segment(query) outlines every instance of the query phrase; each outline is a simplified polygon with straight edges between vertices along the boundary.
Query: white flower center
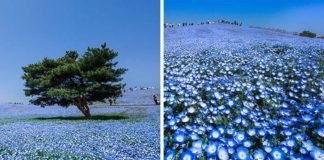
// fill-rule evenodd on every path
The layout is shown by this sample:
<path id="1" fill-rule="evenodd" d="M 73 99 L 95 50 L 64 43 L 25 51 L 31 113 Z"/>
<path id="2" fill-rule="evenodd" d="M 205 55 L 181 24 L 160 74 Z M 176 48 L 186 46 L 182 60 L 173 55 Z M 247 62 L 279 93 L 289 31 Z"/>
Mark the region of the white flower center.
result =
<path id="1" fill-rule="evenodd" d="M 208 146 L 210 147 L 208 148 L 210 153 L 214 153 L 216 150 L 216 148 L 213 144 L 212 146 Z"/>
<path id="2" fill-rule="evenodd" d="M 185 155 L 183 158 L 183 160 L 191 160 L 191 156 L 189 155 Z"/>
<path id="3" fill-rule="evenodd" d="M 275 158 L 280 158 L 281 156 L 281 154 L 277 151 L 275 151 L 273 155 L 274 155 Z"/>
<path id="4" fill-rule="evenodd" d="M 183 141 L 183 137 L 182 136 L 178 136 L 177 139 L 178 142 L 182 142 Z"/>
<path id="5" fill-rule="evenodd" d="M 228 159 L 228 156 L 225 151 L 221 150 L 218 154 L 218 157 L 222 160 Z"/>
<path id="6" fill-rule="evenodd" d="M 245 153 L 241 151 L 241 152 L 238 153 L 239 158 L 241 159 L 245 159 L 246 158 L 246 154 Z"/>
<path id="7" fill-rule="evenodd" d="M 194 107 L 190 107 L 189 109 L 188 107 L 188 112 L 190 113 L 194 113 L 195 112 L 195 108 Z"/>
<path id="8" fill-rule="evenodd" d="M 256 160 L 263 160 L 264 159 L 263 155 L 259 154 L 258 153 L 255 157 Z"/>

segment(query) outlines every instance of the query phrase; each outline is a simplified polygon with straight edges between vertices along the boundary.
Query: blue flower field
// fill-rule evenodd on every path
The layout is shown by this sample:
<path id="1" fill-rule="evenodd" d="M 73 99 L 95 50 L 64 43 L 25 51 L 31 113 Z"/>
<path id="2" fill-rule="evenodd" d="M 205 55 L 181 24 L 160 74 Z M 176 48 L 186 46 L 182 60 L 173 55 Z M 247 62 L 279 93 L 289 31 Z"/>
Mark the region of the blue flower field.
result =
<path id="1" fill-rule="evenodd" d="M 248 160 L 253 159 L 257 160 L 310 159 L 324 160 L 324 39 L 315 39 L 300 37 L 288 32 L 236 26 L 216 23 L 216 24 L 169 28 L 165 29 L 164 99 L 164 146 L 166 159 L 183 159 L 187 160 L 204 159 L 219 159 L 223 160 L 232 159 Z"/>
<path id="2" fill-rule="evenodd" d="M 111 160 L 116 159 L 153 159 L 159 159 L 160 140 L 159 131 L 159 106 L 153 105 L 153 101 L 148 95 L 152 93 L 158 94 L 160 89 L 149 89 L 147 90 L 138 90 L 131 92 L 126 92 L 124 97 L 120 99 L 125 103 L 121 106 L 107 106 L 107 104 L 96 104 L 90 107 L 93 116 L 91 120 L 84 120 L 83 116 L 79 110 L 75 107 L 63 108 L 59 106 L 54 106 L 43 108 L 38 106 L 17 104 L 0 104 L 0 159 L 63 159 L 107 159 Z M 133 100 L 135 96 L 142 100 Z M 129 101 L 129 105 L 125 104 Z"/>

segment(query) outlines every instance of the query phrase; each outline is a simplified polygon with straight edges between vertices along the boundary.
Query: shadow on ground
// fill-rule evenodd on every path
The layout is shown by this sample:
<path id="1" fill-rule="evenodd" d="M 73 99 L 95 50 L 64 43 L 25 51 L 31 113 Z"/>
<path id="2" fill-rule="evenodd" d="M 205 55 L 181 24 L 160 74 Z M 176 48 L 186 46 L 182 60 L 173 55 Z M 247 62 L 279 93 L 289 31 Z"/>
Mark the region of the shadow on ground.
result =
<path id="1" fill-rule="evenodd" d="M 83 116 L 76 116 L 60 117 L 44 117 L 34 118 L 34 120 L 119 120 L 126 119 L 130 118 L 126 115 L 118 114 L 103 114 L 99 115 L 94 115 L 90 118 L 92 119 L 87 119 Z"/>

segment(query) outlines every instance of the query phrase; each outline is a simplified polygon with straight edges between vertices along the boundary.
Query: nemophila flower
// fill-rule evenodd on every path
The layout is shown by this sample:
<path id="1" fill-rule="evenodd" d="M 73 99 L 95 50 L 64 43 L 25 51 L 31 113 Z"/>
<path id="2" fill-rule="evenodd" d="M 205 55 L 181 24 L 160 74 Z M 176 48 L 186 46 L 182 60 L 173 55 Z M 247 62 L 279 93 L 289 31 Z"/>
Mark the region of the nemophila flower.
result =
<path id="1" fill-rule="evenodd" d="M 217 107 L 219 110 L 222 110 L 226 108 L 224 105 L 221 105 Z"/>
<path id="2" fill-rule="evenodd" d="M 300 153 L 303 154 L 307 154 L 308 152 L 306 148 L 302 147 L 300 147 L 299 150 Z"/>
<path id="3" fill-rule="evenodd" d="M 188 109 L 188 113 L 192 113 L 190 114 L 195 113 L 196 109 L 193 107 L 189 107 Z"/>
<path id="4" fill-rule="evenodd" d="M 245 140 L 246 136 L 244 132 L 236 132 L 234 136 L 234 140 L 239 144 L 243 141 Z"/>
<path id="5" fill-rule="evenodd" d="M 243 140 L 243 146 L 247 148 L 248 148 L 252 147 L 253 143 L 253 142 L 249 140 L 245 140 L 244 142 Z"/>
<path id="6" fill-rule="evenodd" d="M 228 128 L 226 131 L 227 134 L 231 135 L 235 133 L 235 130 L 232 128 Z"/>
<path id="7" fill-rule="evenodd" d="M 287 146 L 281 146 L 279 147 L 285 154 L 289 153 L 290 150 L 289 149 Z"/>
<path id="8" fill-rule="evenodd" d="M 232 107 L 234 105 L 234 101 L 232 100 L 228 100 L 227 103 L 228 106 Z"/>
<path id="9" fill-rule="evenodd" d="M 230 159 L 236 159 L 236 150 L 240 147 L 248 148 L 254 159 L 256 151 L 261 150 L 265 153 L 260 159 L 273 159 L 270 153 L 275 152 L 278 147 L 283 153 L 283 157 L 294 159 L 303 158 L 313 159 L 309 153 L 317 147 L 307 141 L 314 142 L 323 137 L 322 128 L 324 121 L 322 114 L 324 94 L 322 85 L 320 61 L 324 44 L 310 39 L 302 40 L 298 37 L 281 39 L 268 35 L 270 37 L 255 37 L 253 33 L 246 37 L 237 38 L 240 34 L 233 36 L 220 32 L 217 27 L 207 28 L 218 34 L 217 39 L 207 34 L 198 39 L 189 35 L 191 29 L 181 27 L 172 29 L 181 31 L 183 39 L 171 39 L 175 34 L 170 34 L 165 44 L 165 94 L 166 106 L 171 107 L 165 113 L 165 126 L 167 135 L 173 135 L 180 131 L 185 132 L 190 138 L 186 139 L 185 143 L 173 143 L 165 149 L 181 148 L 178 152 L 189 149 L 198 153 L 193 146 L 193 142 L 201 140 L 206 142 L 217 141 L 219 145 L 225 147 Z M 202 143 L 202 153 L 195 156 L 207 155 L 205 143 Z M 237 132 L 245 133 L 244 140 L 239 139 Z M 219 158 L 215 155 L 205 158 L 212 159 Z M 220 124 L 227 127 L 218 128 Z M 277 39 L 277 41 L 271 41 L 267 39 Z M 190 136 L 193 132 L 198 135 Z M 174 120 L 168 123 L 173 117 Z M 234 39 L 236 43 L 231 43 Z M 251 35 L 253 40 L 249 39 Z"/>
<path id="10" fill-rule="evenodd" d="M 266 130 L 262 129 L 259 129 L 258 131 L 258 135 L 263 137 L 264 136 L 266 135 Z"/>
<path id="11" fill-rule="evenodd" d="M 286 129 L 282 131 L 281 130 L 281 134 L 285 136 L 291 136 L 293 134 L 293 130 L 291 129 Z"/>
<path id="12" fill-rule="evenodd" d="M 173 126 L 177 123 L 176 122 L 174 119 L 170 119 L 167 123 L 168 124 L 166 125 Z"/>
<path id="13" fill-rule="evenodd" d="M 243 147 L 239 147 L 236 149 L 236 153 L 235 158 L 241 160 L 247 160 L 251 159 L 250 157 L 249 150 L 247 148 Z"/>
<path id="14" fill-rule="evenodd" d="M 314 117 L 310 114 L 303 114 L 302 116 L 302 120 L 306 122 L 308 122 L 312 120 L 313 120 Z"/>
<path id="15" fill-rule="evenodd" d="M 234 120 L 234 121 L 236 124 L 240 124 L 242 121 L 242 117 L 241 116 L 237 116 Z"/>
<path id="16" fill-rule="evenodd" d="M 285 158 L 285 154 L 280 148 L 276 147 L 275 148 L 274 147 L 270 153 L 271 158 L 275 160 L 284 160 Z"/>
<path id="17" fill-rule="evenodd" d="M 266 158 L 266 153 L 261 149 L 256 149 L 258 150 L 254 150 L 253 157 L 255 160 L 265 160 Z"/>
<path id="18" fill-rule="evenodd" d="M 228 139 L 227 141 L 227 145 L 230 147 L 236 147 L 237 144 L 235 140 L 233 139 Z"/>
<path id="19" fill-rule="evenodd" d="M 221 93 L 217 92 L 215 92 L 214 95 L 218 100 L 222 99 L 223 97 L 223 95 Z"/>
<path id="20" fill-rule="evenodd" d="M 203 145 L 202 141 L 200 140 L 198 141 L 196 141 L 192 142 L 192 146 L 191 151 L 195 154 L 201 154 L 202 153 Z"/>
<path id="21" fill-rule="evenodd" d="M 312 151 L 314 147 L 313 143 L 309 140 L 305 142 L 305 141 L 302 142 L 302 146 L 305 148 L 306 148 L 307 151 Z"/>
<path id="22" fill-rule="evenodd" d="M 164 157 L 166 157 L 163 159 L 168 160 L 174 160 L 175 158 L 175 151 L 173 150 L 168 150 L 165 155 Z"/>
<path id="23" fill-rule="evenodd" d="M 180 120 L 184 123 L 188 122 L 188 121 L 191 119 L 187 116 L 184 117 Z"/>
<path id="24" fill-rule="evenodd" d="M 294 148 L 297 144 L 296 140 L 292 138 L 291 138 L 286 141 L 286 145 L 291 148 Z"/>
<path id="25" fill-rule="evenodd" d="M 217 128 L 221 134 L 224 134 L 226 131 L 225 127 L 223 126 L 218 126 Z"/>
<path id="26" fill-rule="evenodd" d="M 174 136 L 173 141 L 177 143 L 184 143 L 186 139 L 186 135 L 182 132 L 178 132 L 174 134 Z"/>
<path id="27" fill-rule="evenodd" d="M 291 154 L 289 157 L 289 159 L 294 160 L 303 160 L 303 158 L 301 154 Z"/>
<path id="28" fill-rule="evenodd" d="M 318 134 L 320 137 L 324 138 L 324 126 L 322 126 L 315 131 L 317 135 Z"/>
<path id="29" fill-rule="evenodd" d="M 294 137 L 299 141 L 303 141 L 304 140 L 306 136 L 303 134 L 295 134 Z"/>
<path id="30" fill-rule="evenodd" d="M 202 102 L 200 102 L 200 106 L 203 108 L 206 108 L 207 106 L 207 104 Z"/>
<path id="31" fill-rule="evenodd" d="M 247 120 L 243 118 L 241 124 L 243 127 L 248 127 L 249 124 L 248 124 Z"/>
<path id="32" fill-rule="evenodd" d="M 264 146 L 264 150 L 268 153 L 271 153 L 272 149 L 270 146 Z"/>
<path id="33" fill-rule="evenodd" d="M 199 135 L 195 133 L 192 133 L 188 136 L 190 136 L 191 140 L 195 141 L 200 139 Z"/>
<path id="34" fill-rule="evenodd" d="M 189 150 L 186 151 L 181 153 L 180 156 L 180 160 L 196 160 L 196 157 L 194 153 L 193 153 Z"/>
<path id="35" fill-rule="evenodd" d="M 214 140 L 218 139 L 221 135 L 221 134 L 218 130 L 214 129 L 210 131 L 208 135 L 208 138 L 212 140 Z"/>
<path id="36" fill-rule="evenodd" d="M 227 147 L 227 150 L 229 154 L 233 155 L 235 152 L 235 148 L 233 147 Z"/>
<path id="37" fill-rule="evenodd" d="M 314 147 L 314 148 L 310 153 L 311 157 L 316 160 L 323 160 L 324 158 L 324 150 L 322 150 L 316 147 Z"/>
<path id="38" fill-rule="evenodd" d="M 256 129 L 252 128 L 248 130 L 248 135 L 250 136 L 254 136 L 256 133 Z"/>
<path id="39" fill-rule="evenodd" d="M 207 154 L 207 156 L 211 157 L 209 156 L 215 156 L 217 153 L 217 149 L 218 151 L 219 144 L 215 142 L 210 142 L 206 147 L 205 149 Z"/>
<path id="40" fill-rule="evenodd" d="M 219 148 L 217 152 L 217 155 L 220 160 L 228 160 L 229 159 L 229 155 L 227 150 L 228 149 L 222 146 L 220 147 Z"/>

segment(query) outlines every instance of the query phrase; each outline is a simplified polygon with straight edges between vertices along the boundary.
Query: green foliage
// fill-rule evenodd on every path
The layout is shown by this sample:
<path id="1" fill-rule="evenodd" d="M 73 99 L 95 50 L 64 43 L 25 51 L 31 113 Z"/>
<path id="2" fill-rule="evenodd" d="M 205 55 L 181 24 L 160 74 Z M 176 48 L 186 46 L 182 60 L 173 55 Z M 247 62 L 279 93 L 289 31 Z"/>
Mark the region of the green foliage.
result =
<path id="1" fill-rule="evenodd" d="M 114 58 L 118 57 L 118 53 L 106 47 L 105 43 L 99 48 L 88 48 L 86 52 L 81 56 L 75 51 L 67 51 L 63 57 L 56 59 L 52 59 L 46 58 L 41 61 L 40 62 L 23 67 L 24 74 L 22 77 L 25 81 L 25 85 L 26 89 L 24 91 L 26 96 L 30 96 L 33 98 L 29 101 L 33 104 L 42 106 L 53 105 L 55 104 L 66 107 L 73 105 L 84 107 L 89 103 L 92 103 L 98 101 L 103 101 L 108 98 L 116 98 L 122 95 L 122 90 L 126 84 L 121 84 L 122 76 L 127 70 L 123 68 L 116 68 L 117 62 L 113 62 Z"/>
<path id="2" fill-rule="evenodd" d="M 315 38 L 316 37 L 316 33 L 315 33 L 308 31 L 304 31 L 300 33 L 299 32 L 299 36 L 310 37 L 311 38 Z"/>

